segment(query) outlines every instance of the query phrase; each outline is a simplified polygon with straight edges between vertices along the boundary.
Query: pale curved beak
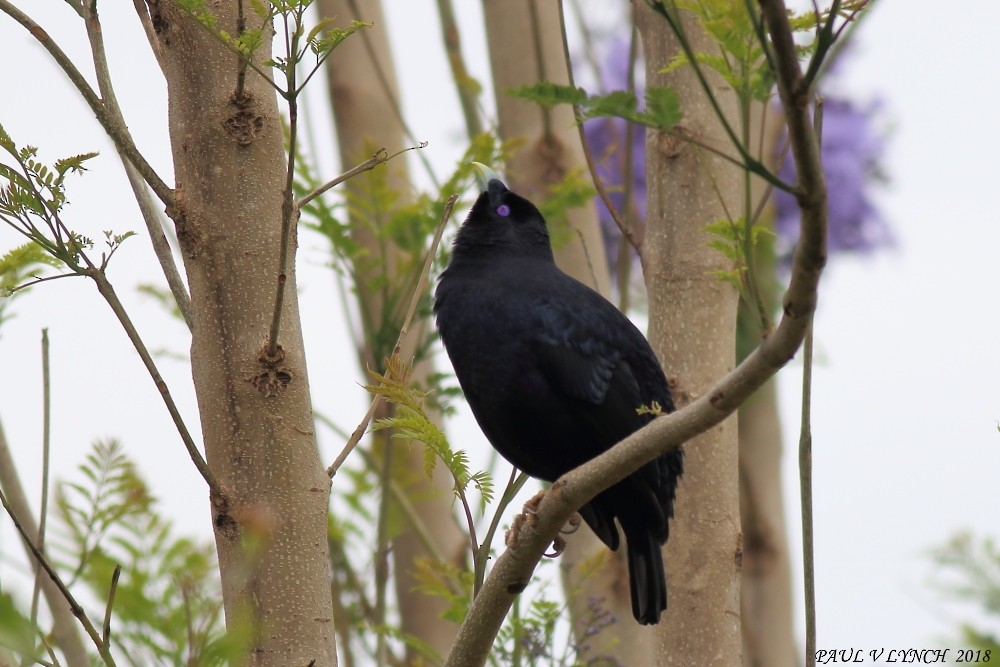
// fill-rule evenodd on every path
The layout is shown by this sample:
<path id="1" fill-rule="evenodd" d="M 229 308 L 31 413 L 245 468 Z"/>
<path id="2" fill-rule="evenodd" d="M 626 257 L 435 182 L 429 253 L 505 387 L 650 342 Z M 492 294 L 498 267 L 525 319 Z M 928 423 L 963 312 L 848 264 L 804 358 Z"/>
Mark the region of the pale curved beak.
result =
<path id="1" fill-rule="evenodd" d="M 476 180 L 482 192 L 486 192 L 490 181 L 495 180 L 503 184 L 502 180 L 496 172 L 489 167 L 479 162 L 470 162 L 476 172 Z"/>

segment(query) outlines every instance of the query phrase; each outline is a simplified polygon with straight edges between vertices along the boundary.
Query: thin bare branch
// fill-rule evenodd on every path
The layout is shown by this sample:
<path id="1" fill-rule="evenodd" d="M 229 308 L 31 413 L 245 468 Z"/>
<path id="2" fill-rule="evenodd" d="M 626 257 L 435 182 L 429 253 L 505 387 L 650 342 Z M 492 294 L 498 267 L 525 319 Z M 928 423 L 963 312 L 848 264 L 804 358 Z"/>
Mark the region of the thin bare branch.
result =
<path id="1" fill-rule="evenodd" d="M 209 469 L 183 419 L 166 383 L 160 374 L 151 355 L 145 345 L 109 280 L 103 272 L 93 267 L 85 273 L 96 283 L 98 290 L 105 299 L 115 314 L 140 357 L 150 376 L 156 386 L 195 467 L 209 486 L 213 499 L 220 500 L 226 498 L 223 490 Z"/>
<path id="2" fill-rule="evenodd" d="M 476 100 L 475 84 L 468 72 L 462 55 L 459 30 L 455 18 L 451 0 L 436 0 L 445 49 L 465 122 L 467 135 L 470 140 L 483 131 L 483 126 Z"/>
<path id="3" fill-rule="evenodd" d="M 813 351 L 812 325 L 805 336 L 800 435 L 799 442 L 799 465 L 802 532 L 805 623 L 805 667 L 816 667 L 816 624 L 815 579 L 812 478 L 811 391 Z"/>
<path id="4" fill-rule="evenodd" d="M 166 207 L 169 215 L 175 208 L 174 193 L 159 176 L 138 150 L 124 122 L 110 111 L 73 63 L 42 27 L 8 0 L 0 0 L 0 10 L 8 15 L 25 28 L 45 49 L 69 78 L 91 109 L 106 132 L 112 139 L 115 144 L 136 167 L 143 178 Z"/>
<path id="5" fill-rule="evenodd" d="M 332 479 L 362 438 L 382 401 L 382 396 L 376 396 L 372 401 L 367 412 L 351 435 L 341 452 L 327 469 L 328 476 Z"/>
<path id="6" fill-rule="evenodd" d="M 42 591 L 53 620 L 51 633 L 70 667 L 89 667 L 90 661 L 71 609 L 58 588 L 48 577 L 42 579 Z M 22 484 L 1 424 L 0 425 L 0 487 L 7 495 L 11 509 L 23 524 L 25 530 L 30 534 L 37 534 L 37 530 L 29 503 Z M 30 561 L 34 562 L 28 544 L 23 544 Z"/>
<path id="7" fill-rule="evenodd" d="M 586 138 L 583 124 L 584 120 L 579 105 L 573 104 L 572 107 L 585 159 L 595 187 L 602 201 L 628 244 L 637 250 L 640 250 L 640 243 L 628 225 L 612 202 L 602 181 L 598 174 L 596 164 Z M 564 52 L 567 64 L 568 85 L 575 88 L 572 66 L 568 64 L 572 62 L 569 49 L 563 3 L 559 1 L 559 20 Z"/>
<path id="8" fill-rule="evenodd" d="M 121 565 L 117 564 L 113 572 L 109 590 L 104 619 L 102 627 L 102 640 L 105 645 L 110 645 L 111 627 L 111 622 L 112 614 L 118 583 L 122 569 Z"/>
<path id="9" fill-rule="evenodd" d="M 140 171 L 128 158 L 120 145 L 116 144 L 116 149 L 125 169 L 128 179 L 148 232 L 154 251 L 182 317 L 190 330 L 193 322 L 192 317 L 190 299 L 161 225 L 159 212 L 154 204 Z M 91 49 L 101 99 L 108 112 L 122 127 L 126 126 L 123 113 L 118 103 L 109 69 L 103 38 L 103 31 L 97 11 L 97 3 L 86 2 L 83 8 L 83 16 Z M 139 20 L 145 14 L 148 23 L 149 17 L 144 5 Z M 154 53 L 159 57 L 159 52 L 154 49 Z M 156 44 L 154 35 L 152 44 Z"/>
<path id="10" fill-rule="evenodd" d="M 317 188 L 296 202 L 296 208 L 300 210 L 317 197 L 334 187 L 359 174 L 372 169 L 390 159 L 386 152 L 386 148 L 381 148 L 369 159 L 353 167 L 346 172 Z M 418 147 L 423 148 L 427 143 L 421 143 Z"/>
<path id="11" fill-rule="evenodd" d="M 444 231 L 459 195 L 451 195 L 446 202 L 441 219 L 436 230 L 435 235 L 427 252 L 423 266 L 408 307 L 401 330 L 393 349 L 393 355 L 398 355 L 404 341 L 408 333 L 420 299 L 426 286 L 431 266 Z M 334 477 L 349 455 L 357 445 L 382 401 L 382 396 L 376 396 L 372 401 L 368 411 L 352 434 L 342 451 L 327 469 L 327 473 L 330 478 Z"/>
<path id="12" fill-rule="evenodd" d="M 10 505 L 4 492 L 0 489 L 0 501 L 15 527 L 25 545 L 27 546 L 38 565 L 45 571 L 56 585 L 64 598 L 69 604 L 73 614 L 79 621 L 97 648 L 102 659 L 108 667 L 117 667 L 114 659 L 110 652 L 110 647 L 103 642 L 95 627 L 89 619 L 83 609 L 63 582 L 58 574 L 39 549 L 29 535 Z"/>
<path id="13" fill-rule="evenodd" d="M 163 57 L 159 44 L 155 29 L 152 23 L 151 17 L 145 0 L 133 0 L 133 4 L 137 15 L 142 26 L 151 50 L 160 68 L 161 72 L 165 69 Z"/>
<path id="14" fill-rule="evenodd" d="M 50 451 L 51 435 L 51 380 L 48 329 L 43 327 L 41 342 L 43 393 L 43 427 L 41 500 L 39 514 L 39 524 L 37 534 L 37 541 L 39 549 L 44 551 L 45 539 L 48 511 L 49 487 L 49 476 L 51 457 Z M 35 623 L 37 619 L 38 603 L 41 590 L 41 568 L 35 568 L 35 579 L 32 597 L 30 615 L 31 623 Z"/>
<path id="15" fill-rule="evenodd" d="M 190 299 L 161 225 L 159 212 L 153 202 L 141 173 L 127 157 L 120 146 L 115 145 L 145 224 L 156 256 L 182 316 L 190 331 L 193 322 L 192 317 Z M 103 39 L 103 32 L 95 3 L 85 3 L 84 18 L 102 100 L 110 114 L 124 126 L 124 116 L 118 103 L 108 65 Z"/>
<path id="16" fill-rule="evenodd" d="M 812 471 L 811 397 L 813 356 L 813 333 L 814 321 L 811 316 L 804 343 L 803 378 L 799 454 L 800 494 L 802 530 L 805 626 L 805 663 L 806 667 L 816 667 L 816 613 Z M 820 97 L 816 102 L 813 122 L 818 143 L 822 146 L 823 101 Z"/>

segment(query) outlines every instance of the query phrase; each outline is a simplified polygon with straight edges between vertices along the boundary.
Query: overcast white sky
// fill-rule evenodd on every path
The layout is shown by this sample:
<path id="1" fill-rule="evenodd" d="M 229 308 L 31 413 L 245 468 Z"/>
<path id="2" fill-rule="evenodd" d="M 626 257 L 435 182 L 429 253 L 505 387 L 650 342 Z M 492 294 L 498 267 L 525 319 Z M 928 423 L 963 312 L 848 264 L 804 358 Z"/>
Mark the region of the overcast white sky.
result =
<path id="1" fill-rule="evenodd" d="M 917 648 L 938 645 L 964 612 L 939 600 L 927 551 L 963 528 L 998 538 L 997 479 L 1000 474 L 1000 357 L 997 353 L 1000 229 L 994 198 L 1000 182 L 1000 144 L 993 119 L 1000 104 L 995 46 L 1000 5 L 992 0 L 881 2 L 862 31 L 841 85 L 861 99 L 882 98 L 894 127 L 884 165 L 892 183 L 879 194 L 879 203 L 898 240 L 898 249 L 870 259 L 835 258 L 825 276 L 815 330 L 821 363 L 814 376 L 814 436 L 819 644 L 826 648 Z M 3 326 L 0 351 L 6 382 L 0 383 L 0 416 L 27 483 L 37 488 L 41 434 L 40 329 L 48 326 L 52 343 L 54 475 L 64 477 L 77 465 L 95 438 L 122 438 L 171 517 L 186 531 L 211 536 L 205 493 L 142 366 L 92 285 L 80 279 L 42 285 L 13 303 L 17 317 Z M 45 160 L 100 149 L 87 178 L 74 181 L 67 216 L 76 229 L 97 237 L 103 229 L 143 230 L 115 154 L 90 114 L 32 38 L 5 17 L 0 17 L 0 57 L 6 62 L 0 120 L 17 141 L 41 146 Z M 407 117 L 432 162 L 443 172 L 460 156 L 462 131 L 430 1 L 388 2 Z M 353 429 L 366 407 L 329 272 L 323 268 L 325 242 L 304 234 L 299 263 L 310 370 L 316 404 L 344 428 Z M 171 180 L 163 84 L 134 18 L 118 3 L 102 3 L 112 70 L 130 127 L 153 164 Z M 161 282 L 145 237 L 129 240 L 115 258 L 110 274 L 151 347 L 186 351 L 184 330 L 133 289 L 141 281 Z M 88 61 L 82 28 L 62 1 L 22 3 L 82 66 Z M 465 54 L 475 76 L 488 80 L 479 2 L 458 3 Z M 160 368 L 192 424 L 198 418 L 185 365 L 163 359 Z M 780 389 L 787 433 L 796 434 L 800 369 L 794 365 L 781 374 Z M 786 490 L 794 542 L 798 526 L 795 452 L 786 459 Z M 489 447 L 467 417 L 454 438 L 466 449 Z M 13 547 L 10 523 L 0 518 L 1 569 Z M 332 460 L 341 443 L 321 431 L 324 460 Z M 0 251 L 22 242 L 12 231 L 0 228 Z M 332 145 L 323 165 L 331 175 L 339 173 Z"/>

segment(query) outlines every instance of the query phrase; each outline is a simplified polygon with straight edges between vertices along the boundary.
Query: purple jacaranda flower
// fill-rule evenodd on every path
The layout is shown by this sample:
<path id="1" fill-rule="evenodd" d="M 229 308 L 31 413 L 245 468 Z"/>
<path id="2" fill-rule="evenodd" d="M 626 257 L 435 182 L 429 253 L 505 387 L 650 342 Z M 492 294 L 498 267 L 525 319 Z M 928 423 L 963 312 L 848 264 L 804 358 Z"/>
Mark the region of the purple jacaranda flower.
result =
<path id="1" fill-rule="evenodd" d="M 886 143 L 877 132 L 874 118 L 880 106 L 876 103 L 863 107 L 843 97 L 825 97 L 824 106 L 821 157 L 829 193 L 828 253 L 853 252 L 867 253 L 893 245 L 893 237 L 886 222 L 877 209 L 872 197 L 872 187 L 879 179 L 879 161 Z M 778 256 L 784 261 L 788 260 L 799 234 L 799 209 L 793 195 L 775 190 L 775 226 Z M 791 155 L 786 153 L 779 171 L 779 177 L 787 183 L 796 183 L 796 171 Z"/>
<path id="2" fill-rule="evenodd" d="M 644 127 L 632 126 L 631 173 L 630 186 L 631 210 L 626 206 L 625 170 L 625 159 L 629 152 L 625 147 L 628 132 L 627 122 L 620 118 L 597 118 L 586 122 L 584 126 L 586 139 L 595 162 L 597 174 L 607 191 L 612 204 L 623 219 L 630 224 L 644 225 L 646 209 L 646 194 L 644 144 Z M 612 264 L 616 261 L 621 234 L 603 200 L 598 195 L 595 202 L 609 260 Z M 632 218 L 625 218 L 629 212 Z"/>
<path id="3" fill-rule="evenodd" d="M 631 167 L 630 188 L 626 187 L 625 180 L 628 133 L 628 123 L 620 118 L 597 118 L 584 122 L 584 130 L 587 143 L 596 165 L 597 175 L 607 191 L 614 207 L 624 220 L 629 213 L 628 224 L 644 225 L 646 209 L 646 189 L 644 149 L 645 129 L 639 125 L 632 124 L 630 157 Z M 627 89 L 630 63 L 628 39 L 616 38 L 609 43 L 601 74 L 603 92 Z M 595 200 L 609 263 L 614 266 L 618 256 L 621 234 L 603 200 L 598 196 Z M 626 188 L 630 195 L 631 209 L 626 206 Z M 641 88 L 636 91 L 637 97 L 642 97 Z"/>
<path id="4" fill-rule="evenodd" d="M 876 102 L 863 106 L 843 96 L 830 94 L 825 97 L 821 156 L 829 192 L 829 253 L 870 252 L 894 245 L 894 240 L 888 225 L 877 209 L 873 196 L 874 187 L 881 179 L 879 163 L 886 144 L 876 122 L 880 104 Z M 597 174 L 609 191 L 613 205 L 624 215 L 625 210 L 624 187 L 626 122 L 616 118 L 599 118 L 584 123 L 585 135 L 597 167 Z M 793 196 L 775 189 L 775 213 L 776 251 L 781 262 L 787 264 L 799 233 L 799 210 Z M 636 126 L 633 130 L 631 188 L 633 223 L 641 226 L 645 224 L 646 202 L 644 143 L 644 128 Z M 628 86 L 629 46 L 627 39 L 615 38 L 608 45 L 601 75 L 603 91 L 622 90 Z M 596 204 L 611 266 L 617 261 L 621 235 L 603 201 L 597 196 Z M 780 178 L 789 183 L 795 183 L 795 169 L 791 154 L 786 154 L 779 171 Z M 642 85 L 637 83 L 636 97 L 643 99 Z"/>

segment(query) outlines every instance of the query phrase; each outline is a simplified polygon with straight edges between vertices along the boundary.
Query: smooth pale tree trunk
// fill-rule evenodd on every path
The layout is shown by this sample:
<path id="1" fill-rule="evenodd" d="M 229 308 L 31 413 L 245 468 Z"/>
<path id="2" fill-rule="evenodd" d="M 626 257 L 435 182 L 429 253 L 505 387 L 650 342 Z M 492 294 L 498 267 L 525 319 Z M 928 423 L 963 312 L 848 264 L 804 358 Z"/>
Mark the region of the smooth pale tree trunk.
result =
<path id="1" fill-rule="evenodd" d="M 572 109 L 564 105 L 545 111 L 536 104 L 511 97 L 505 90 L 542 81 L 568 84 L 568 64 L 562 45 L 558 8 L 555 3 L 530 0 L 484 0 L 487 37 L 496 96 L 500 137 L 521 142 L 507 164 L 507 185 L 537 203 L 545 197 L 551 184 L 563 179 L 568 171 L 587 167 Z M 581 661 L 612 659 L 623 665 L 650 665 L 654 649 L 654 632 L 633 622 L 625 549 L 612 553 L 587 527 L 567 537 L 567 547 L 559 562 Z M 568 211 L 569 241 L 555 247 L 556 261 L 563 270 L 609 298 L 611 282 L 595 207 L 589 206 Z M 593 636 L 587 631 L 603 622 L 606 613 L 616 620 Z"/>
<path id="2" fill-rule="evenodd" d="M 407 146 L 404 131 L 397 112 L 399 93 L 381 6 L 377 1 L 320 0 L 319 7 L 323 16 L 336 16 L 338 25 L 353 19 L 374 22 L 374 26 L 344 42 L 329 59 L 327 71 L 342 164 L 345 169 L 371 156 L 376 149 L 385 148 L 392 154 Z M 438 464 L 430 480 L 423 472 L 423 446 L 395 446 L 384 431 L 377 437 L 381 449 L 392 447 L 395 464 L 392 471 L 441 557 L 451 565 L 461 565 L 467 553 L 467 539 L 454 520 L 452 479 L 446 467 Z M 393 536 L 392 555 L 402 632 L 419 639 L 443 657 L 447 654 L 459 626 L 441 616 L 448 606 L 444 600 L 416 590 L 418 582 L 414 575 L 418 561 L 433 557 L 412 528 L 401 521 L 392 522 L 402 528 Z M 406 257 L 371 231 L 364 222 L 352 215 L 352 236 L 368 253 L 353 265 L 361 310 L 368 314 L 364 319 L 366 342 L 386 329 L 386 306 L 377 290 L 361 289 L 384 270 L 391 277 L 405 308 L 397 310 L 401 318 L 411 295 L 400 286 L 414 284 L 395 267 Z M 388 183 L 402 206 L 412 200 L 405 158 L 400 157 L 376 168 L 388 171 Z M 430 323 L 426 321 L 414 326 L 400 353 L 404 360 L 411 361 L 419 339 L 426 337 Z M 435 370 L 430 360 L 421 360 L 414 368 L 413 381 L 424 382 Z M 382 368 L 384 361 L 369 347 L 362 352 L 362 363 L 369 368 Z M 422 659 L 419 653 L 408 647 L 407 665 Z M 345 185 L 356 192 L 365 174 L 356 181 L 348 181 Z M 393 323 L 392 345 L 402 321 Z M 379 67 L 386 85 L 380 80 Z M 356 4 L 359 16 L 351 7 Z"/>
<path id="3" fill-rule="evenodd" d="M 800 661 L 793 635 L 792 596 L 789 554 L 781 480 L 782 441 L 775 383 L 771 381 L 741 407 L 739 414 L 741 517 L 742 521 L 744 558 L 743 562 L 742 603 L 744 662 L 747 667 L 795 667 Z"/>
<path id="4" fill-rule="evenodd" d="M 648 189 L 647 226 L 643 262 L 650 312 L 650 342 L 662 361 L 679 407 L 705 392 L 735 365 L 737 290 L 712 275 L 715 270 L 732 268 L 721 254 L 709 248 L 705 226 L 726 215 L 711 178 L 711 173 L 729 211 L 739 211 L 742 171 L 703 151 L 654 130 L 646 134 L 646 160 Z M 679 485 L 675 517 L 664 556 L 668 579 L 668 608 L 657 628 L 657 665 L 739 665 L 741 661 L 740 606 L 741 549 L 736 420 L 731 418 L 693 440 L 686 449 L 685 474 Z M 658 73 L 680 49 L 667 24 L 643 2 L 635 2 L 636 19 L 645 52 L 647 85 L 671 85 L 679 94 L 685 114 L 684 129 L 703 141 L 725 148 L 722 130 L 691 69 L 684 67 L 668 76 Z M 735 118 L 735 96 L 714 76 L 710 83 L 730 118 Z M 685 24 L 696 51 L 709 52 L 713 47 L 693 21 Z"/>
<path id="5" fill-rule="evenodd" d="M 247 71 L 243 94 L 238 93 L 239 59 L 173 2 L 148 3 L 159 40 L 169 95 L 169 127 L 176 182 L 176 210 L 167 211 L 175 222 L 190 289 L 193 319 L 191 362 L 208 464 L 225 496 L 211 499 L 226 618 L 229 629 L 249 635 L 237 665 L 285 667 L 289 665 L 327 667 L 336 664 L 326 529 L 330 484 L 317 450 L 296 291 L 294 252 L 286 270 L 287 279 L 280 335 L 281 359 L 264 359 L 278 281 L 282 201 L 286 163 L 281 120 L 274 90 L 252 71 Z M 217 28 L 237 35 L 237 0 L 221 0 L 206 5 L 217 17 Z M 260 63 L 271 55 L 266 43 L 254 57 Z"/>

